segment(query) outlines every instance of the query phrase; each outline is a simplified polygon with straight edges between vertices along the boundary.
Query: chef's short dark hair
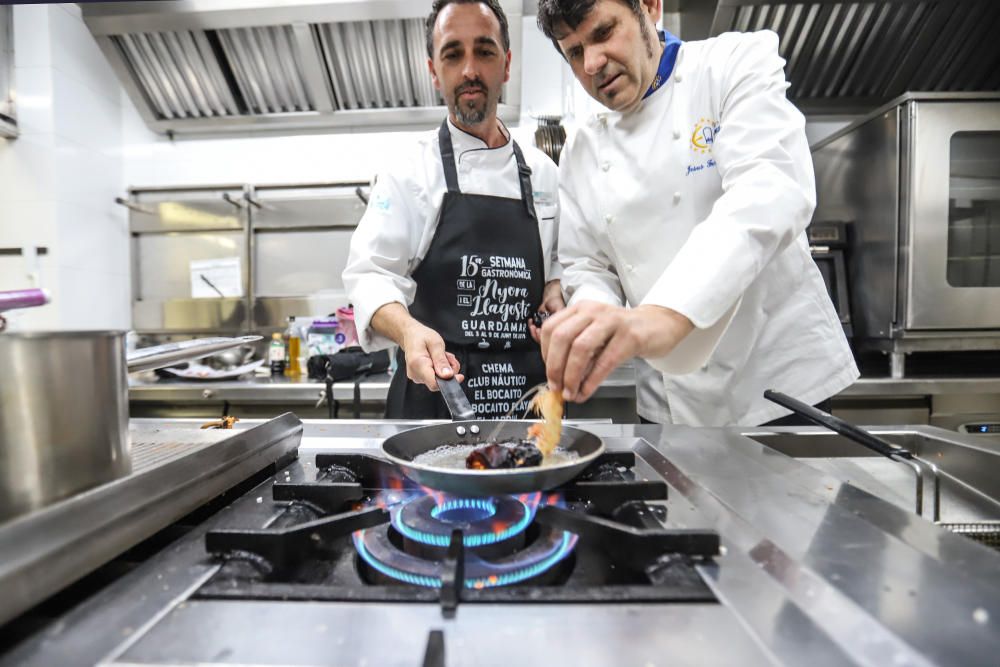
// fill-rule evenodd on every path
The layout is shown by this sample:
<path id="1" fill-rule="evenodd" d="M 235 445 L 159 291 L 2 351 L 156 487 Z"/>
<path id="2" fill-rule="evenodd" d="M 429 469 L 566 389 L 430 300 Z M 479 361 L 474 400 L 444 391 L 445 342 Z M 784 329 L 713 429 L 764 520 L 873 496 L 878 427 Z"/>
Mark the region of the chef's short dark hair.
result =
<path id="1" fill-rule="evenodd" d="M 489 8 L 496 16 L 500 26 L 502 45 L 505 52 L 510 50 L 510 41 L 508 20 L 498 0 L 435 0 L 425 23 L 425 34 L 428 57 L 433 59 L 433 32 L 439 13 L 447 6 L 453 4 L 482 4 Z"/>
<path id="2" fill-rule="evenodd" d="M 577 28 L 587 17 L 599 0 L 539 0 L 537 12 L 537 23 L 540 30 L 551 40 L 557 51 L 563 53 L 557 41 L 564 35 L 556 33 L 562 24 L 572 30 Z M 628 6 L 641 21 L 642 11 L 641 0 L 615 0 Z"/>

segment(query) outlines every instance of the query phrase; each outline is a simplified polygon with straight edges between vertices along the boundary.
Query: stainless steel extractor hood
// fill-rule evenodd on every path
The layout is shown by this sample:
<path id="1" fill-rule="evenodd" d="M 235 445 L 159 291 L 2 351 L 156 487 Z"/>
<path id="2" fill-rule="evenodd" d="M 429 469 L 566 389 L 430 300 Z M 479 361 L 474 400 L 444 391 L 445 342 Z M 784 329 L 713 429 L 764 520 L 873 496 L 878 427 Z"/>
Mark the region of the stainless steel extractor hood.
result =
<path id="1" fill-rule="evenodd" d="M 1000 47 L 996 46 L 1000 27 L 1000 3 L 995 0 L 878 0 L 863 2 L 812 0 L 793 2 L 751 0 L 673 0 L 679 10 L 683 39 L 699 39 L 729 31 L 774 30 L 780 37 L 780 53 L 786 60 L 786 74 L 790 82 L 789 97 L 806 112 L 855 112 L 869 110 L 907 91 L 937 92 L 978 91 L 1000 91 Z"/>
<path id="2" fill-rule="evenodd" d="M 169 2 L 81 3 L 84 19 L 149 128 L 168 135 L 301 130 L 314 128 L 375 129 L 429 127 L 443 118 L 443 103 L 428 74 L 423 21 L 430 10 L 431 0 L 298 0 L 286 3 L 251 0 L 180 0 Z M 515 56 L 498 114 L 507 121 L 517 121 L 520 109 L 520 59 Z M 501 0 L 510 24 L 512 52 L 520 54 L 522 0 Z"/>

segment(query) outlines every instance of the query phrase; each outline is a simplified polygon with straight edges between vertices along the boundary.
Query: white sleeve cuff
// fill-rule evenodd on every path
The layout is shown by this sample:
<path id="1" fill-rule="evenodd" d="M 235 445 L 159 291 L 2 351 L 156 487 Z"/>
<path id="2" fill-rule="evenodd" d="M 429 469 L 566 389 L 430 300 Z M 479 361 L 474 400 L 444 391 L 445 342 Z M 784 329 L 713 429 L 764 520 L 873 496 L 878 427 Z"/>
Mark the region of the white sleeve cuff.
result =
<path id="1" fill-rule="evenodd" d="M 556 280 L 561 280 L 564 270 L 561 264 L 557 261 L 553 260 L 549 264 L 545 277 L 545 283 L 547 283 Z"/>
<path id="2" fill-rule="evenodd" d="M 376 332 L 371 326 L 371 320 L 378 309 L 387 304 L 397 302 L 405 306 L 409 305 L 405 294 L 397 289 L 391 284 L 385 284 L 377 280 L 365 281 L 363 288 L 357 290 L 352 295 L 355 314 L 355 322 L 360 346 L 367 352 L 372 352 L 390 347 L 396 343 L 388 338 Z M 361 292 L 365 292 L 363 296 L 359 296 Z"/>
<path id="3" fill-rule="evenodd" d="M 742 296 L 710 327 L 693 329 L 666 357 L 644 359 L 652 366 L 660 372 L 677 375 L 687 374 L 702 368 L 708 361 L 731 322 L 742 300 Z"/>
<path id="4" fill-rule="evenodd" d="M 620 307 L 624 305 L 618 296 L 592 283 L 587 283 L 575 289 L 569 299 L 567 306 L 584 301 L 594 301 L 605 304 Z"/>

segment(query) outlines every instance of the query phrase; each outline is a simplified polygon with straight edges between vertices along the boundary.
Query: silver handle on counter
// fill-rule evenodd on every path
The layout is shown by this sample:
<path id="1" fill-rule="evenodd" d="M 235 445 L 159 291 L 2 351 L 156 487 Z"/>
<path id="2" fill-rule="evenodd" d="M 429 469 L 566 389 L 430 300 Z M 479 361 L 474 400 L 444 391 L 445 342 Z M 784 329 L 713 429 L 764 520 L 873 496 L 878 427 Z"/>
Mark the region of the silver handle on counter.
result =
<path id="1" fill-rule="evenodd" d="M 931 478 L 933 489 L 932 513 L 934 522 L 940 521 L 940 472 L 935 463 L 923 459 L 908 450 L 877 437 L 864 429 L 775 390 L 764 391 L 765 399 L 772 401 L 815 423 L 839 434 L 889 459 L 908 466 L 915 473 L 915 511 L 918 516 L 923 516 L 924 482 L 925 474 Z"/>
<path id="2" fill-rule="evenodd" d="M 150 208 L 120 197 L 116 197 L 114 202 L 125 207 L 134 212 L 152 215 L 157 215 L 156 211 Z"/>
<path id="3" fill-rule="evenodd" d="M 251 207 L 261 210 L 263 209 L 270 210 L 274 208 L 248 195 L 244 195 L 238 199 L 233 197 L 228 193 L 223 193 L 222 198 L 229 203 L 241 210 Z"/>
<path id="4" fill-rule="evenodd" d="M 228 193 L 223 193 L 222 197 L 225 201 L 229 203 L 235 207 L 241 210 L 245 208 L 244 203 L 240 200 L 234 198 Z"/>
<path id="5" fill-rule="evenodd" d="M 240 346 L 244 344 L 258 341 L 262 339 L 258 334 L 238 337 L 220 337 L 196 339 L 172 343 L 135 350 L 127 355 L 128 372 L 136 372 L 160 368 L 184 361 L 201 358 L 217 352 Z"/>

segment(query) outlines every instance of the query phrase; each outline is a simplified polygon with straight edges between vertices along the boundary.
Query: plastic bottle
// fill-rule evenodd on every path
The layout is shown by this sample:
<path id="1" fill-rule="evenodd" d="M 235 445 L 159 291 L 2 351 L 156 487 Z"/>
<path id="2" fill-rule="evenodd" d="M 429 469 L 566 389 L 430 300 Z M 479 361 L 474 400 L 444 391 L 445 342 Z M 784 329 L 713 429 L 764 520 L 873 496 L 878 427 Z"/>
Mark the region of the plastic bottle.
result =
<path id="1" fill-rule="evenodd" d="M 286 352 L 286 358 L 285 375 L 291 377 L 299 377 L 302 371 L 300 359 L 301 351 L 301 337 L 299 329 L 296 324 L 294 315 L 288 318 L 288 324 L 284 336 L 287 345 Z"/>
<path id="2" fill-rule="evenodd" d="M 337 308 L 336 316 L 342 331 L 346 336 L 345 346 L 354 346 L 359 345 L 354 318 L 353 304 L 346 307 Z"/>
<path id="3" fill-rule="evenodd" d="M 282 334 L 277 332 L 272 334 L 272 338 L 268 352 L 268 360 L 272 376 L 283 374 L 285 367 L 285 346 L 282 339 Z"/>

